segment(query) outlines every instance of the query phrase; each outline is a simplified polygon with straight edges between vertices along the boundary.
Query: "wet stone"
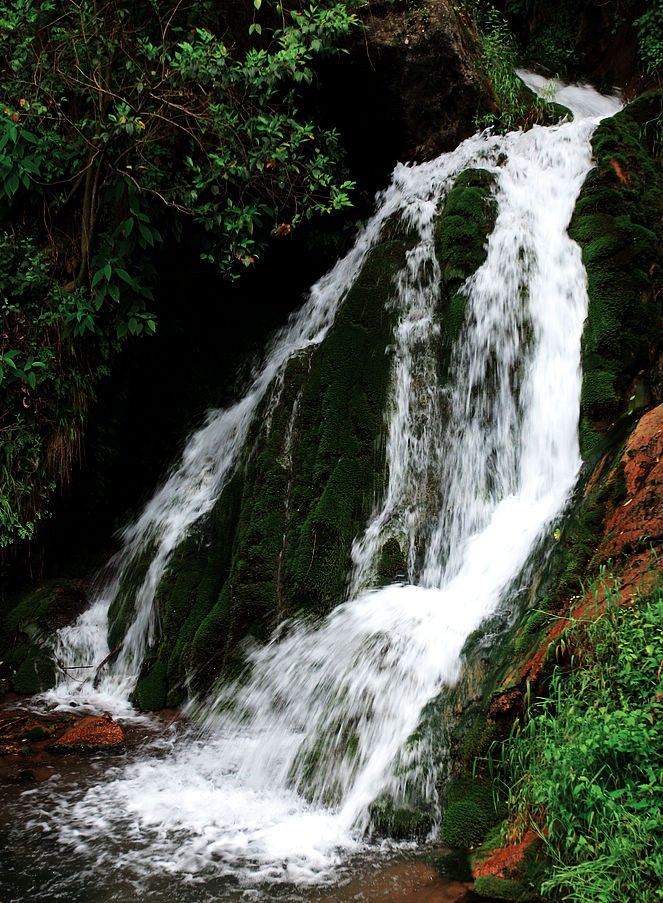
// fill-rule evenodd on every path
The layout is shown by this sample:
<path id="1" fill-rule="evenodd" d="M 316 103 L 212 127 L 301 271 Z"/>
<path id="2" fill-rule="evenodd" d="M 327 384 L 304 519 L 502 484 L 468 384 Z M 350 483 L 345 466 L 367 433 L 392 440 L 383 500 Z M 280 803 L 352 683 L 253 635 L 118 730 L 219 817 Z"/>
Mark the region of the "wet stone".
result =
<path id="1" fill-rule="evenodd" d="M 118 748 L 123 746 L 125 741 L 122 729 L 114 720 L 108 712 L 99 717 L 86 717 L 76 723 L 51 745 L 50 749 L 54 752 L 62 752 L 85 749 L 96 750 Z"/>

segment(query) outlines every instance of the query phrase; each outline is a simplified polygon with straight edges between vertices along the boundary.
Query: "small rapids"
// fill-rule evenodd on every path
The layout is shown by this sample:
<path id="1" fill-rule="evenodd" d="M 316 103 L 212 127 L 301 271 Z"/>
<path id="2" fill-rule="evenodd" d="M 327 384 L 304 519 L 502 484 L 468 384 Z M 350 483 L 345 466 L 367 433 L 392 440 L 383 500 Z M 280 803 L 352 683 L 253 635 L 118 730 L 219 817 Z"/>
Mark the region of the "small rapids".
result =
<path id="1" fill-rule="evenodd" d="M 580 340 L 588 303 L 580 250 L 566 235 L 576 198 L 591 164 L 590 136 L 601 117 L 615 113 L 620 103 L 581 86 L 561 88 L 557 98 L 574 110 L 574 121 L 500 136 L 480 133 L 428 164 L 398 166 L 376 212 L 348 255 L 312 289 L 309 299 L 277 337 L 244 398 L 229 410 L 211 412 L 204 427 L 189 439 L 182 461 L 129 529 L 91 609 L 59 636 L 56 654 L 70 674 L 108 657 L 107 613 L 125 570 L 149 547 L 154 552 L 137 600 L 137 615 L 111 667 L 102 671 L 96 685 L 67 677 L 44 699 L 60 708 L 76 703 L 134 718 L 128 697 L 156 628 L 153 595 L 172 553 L 193 523 L 209 512 L 236 466 L 256 408 L 295 352 L 321 341 L 386 221 L 396 213 L 420 236 L 394 286 L 392 302 L 396 310 L 391 401 L 386 413 L 388 481 L 384 496 L 353 551 L 350 597 L 320 623 L 285 623 L 265 647 L 247 649 L 248 674 L 210 700 L 191 704 L 201 730 L 174 736 L 167 748 L 154 747 L 80 786 L 55 777 L 25 801 L 34 811 L 26 826 L 94 874 L 107 870 L 150 900 L 150 875 L 185 882 L 223 877 L 241 887 L 242 899 L 264 899 L 263 886 L 299 887 L 328 880 L 345 860 L 370 845 L 371 806 L 378 797 L 407 801 L 413 794 L 436 810 L 436 772 L 425 749 L 412 739 L 426 704 L 458 679 L 466 638 L 508 600 L 509 589 L 563 512 L 580 469 L 577 433 L 580 386 Z M 467 299 L 467 319 L 452 355 L 450 380 L 441 386 L 436 370 L 436 307 L 441 279 L 433 248 L 434 216 L 458 174 L 472 166 L 493 173 L 498 213 L 483 265 L 462 287 Z M 410 582 L 371 590 L 378 549 L 393 535 L 409 549 Z M 103 900 L 115 900 L 112 878 L 105 878 Z M 533 87 L 540 88 L 538 76 L 523 74 Z"/>

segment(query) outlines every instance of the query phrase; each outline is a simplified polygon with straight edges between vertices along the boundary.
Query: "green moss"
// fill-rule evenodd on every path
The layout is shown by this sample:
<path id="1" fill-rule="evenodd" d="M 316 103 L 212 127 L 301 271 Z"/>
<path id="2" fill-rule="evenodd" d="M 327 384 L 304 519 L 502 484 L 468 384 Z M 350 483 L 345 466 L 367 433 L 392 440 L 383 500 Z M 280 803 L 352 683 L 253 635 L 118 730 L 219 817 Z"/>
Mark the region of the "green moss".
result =
<path id="1" fill-rule="evenodd" d="M 469 800 L 464 800 L 449 805 L 443 819 L 441 829 L 441 836 L 444 843 L 452 847 L 467 848 L 474 846 L 482 840 L 491 823 L 490 812 Z"/>
<path id="2" fill-rule="evenodd" d="M 529 903 L 538 899 L 538 895 L 526 887 L 519 881 L 501 878 L 494 876 L 487 875 L 477 878 L 474 882 L 474 892 L 480 896 L 496 900 L 514 901 L 512 903 Z"/>
<path id="3" fill-rule="evenodd" d="M 612 118 L 604 121 L 596 131 L 592 142 L 597 164 L 587 177 L 576 206 L 569 233 L 581 246 L 588 279 L 589 308 L 583 335 L 583 373 L 580 438 L 583 457 L 589 457 L 600 447 L 600 437 L 617 418 L 634 409 L 634 398 L 657 398 L 660 389 L 658 372 L 652 361 L 657 360 L 663 346 L 660 294 L 663 283 L 659 261 L 663 251 L 663 172 L 653 157 L 654 136 L 649 134 L 650 125 L 663 111 L 663 94 L 651 93 L 643 96 Z"/>
<path id="4" fill-rule="evenodd" d="M 34 694 L 48 689 L 55 684 L 55 664 L 52 657 L 46 652 L 34 646 L 29 646 L 24 657 L 18 666 L 12 680 L 12 686 L 15 692 L 22 694 Z"/>
<path id="5" fill-rule="evenodd" d="M 167 694 L 167 664 L 162 660 L 157 660 L 153 665 L 143 669 L 132 695 L 132 702 L 140 709 L 144 711 L 155 711 L 165 707 Z"/>
<path id="6" fill-rule="evenodd" d="M 498 207 L 493 196 L 494 177 L 485 170 L 471 169 L 463 172 L 457 177 L 438 214 L 435 226 L 435 249 L 442 280 L 438 315 L 442 326 L 439 358 L 441 374 L 446 377 L 453 346 L 465 322 L 466 298 L 460 290 L 465 280 L 477 270 L 485 260 L 487 239 L 494 227 Z"/>
<path id="7" fill-rule="evenodd" d="M 466 779 L 452 781 L 446 790 L 448 804 L 441 825 L 441 837 L 443 842 L 453 848 L 467 848 L 475 846 L 482 841 L 489 829 L 503 818 L 503 805 L 496 808 L 491 785 L 487 782 Z"/>
<path id="8" fill-rule="evenodd" d="M 398 840 L 413 839 L 423 840 L 429 835 L 433 827 L 433 819 L 432 814 L 413 807 L 395 805 L 391 799 L 377 801 L 370 807 L 371 829 L 375 834 L 391 837 Z"/>

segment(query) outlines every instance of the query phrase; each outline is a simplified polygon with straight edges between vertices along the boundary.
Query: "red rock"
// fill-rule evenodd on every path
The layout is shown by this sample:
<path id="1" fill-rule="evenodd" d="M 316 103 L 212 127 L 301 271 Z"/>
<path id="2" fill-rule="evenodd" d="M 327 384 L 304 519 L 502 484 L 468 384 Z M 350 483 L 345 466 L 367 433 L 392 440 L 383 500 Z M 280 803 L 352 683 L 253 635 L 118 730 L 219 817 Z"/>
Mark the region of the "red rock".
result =
<path id="1" fill-rule="evenodd" d="M 518 873 L 519 867 L 523 862 L 526 851 L 540 840 L 539 835 L 530 829 L 525 834 L 522 840 L 518 843 L 505 846 L 491 851 L 488 857 L 474 866 L 472 875 L 475 879 L 482 876 L 489 875 L 505 879 L 511 878 Z"/>
<path id="2" fill-rule="evenodd" d="M 632 552 L 643 541 L 656 545 L 663 540 L 663 439 L 663 404 L 643 415 L 628 441 L 620 462 L 623 467 L 626 492 L 626 497 L 607 513 L 605 528 L 605 538 L 599 550 L 602 558 L 615 558 L 625 552 Z"/>
<path id="3" fill-rule="evenodd" d="M 520 687 L 512 688 L 505 689 L 492 695 L 489 702 L 488 713 L 491 718 L 496 719 L 508 717 L 516 717 L 522 713 L 523 705 L 523 695 Z"/>
<path id="4" fill-rule="evenodd" d="M 79 749 L 103 749 L 120 747 L 124 742 L 124 735 L 122 730 L 109 713 L 105 713 L 102 717 L 95 716 L 84 718 L 77 722 L 70 728 L 57 740 L 49 747 L 54 751 L 63 751 Z"/>

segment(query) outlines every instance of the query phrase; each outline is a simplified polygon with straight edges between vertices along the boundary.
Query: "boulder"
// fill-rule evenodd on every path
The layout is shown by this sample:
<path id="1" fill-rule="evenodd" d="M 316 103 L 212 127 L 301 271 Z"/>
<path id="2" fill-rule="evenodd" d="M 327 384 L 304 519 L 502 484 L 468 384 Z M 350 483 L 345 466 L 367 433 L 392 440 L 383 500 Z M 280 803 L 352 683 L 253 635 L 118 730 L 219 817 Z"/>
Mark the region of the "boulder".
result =
<path id="1" fill-rule="evenodd" d="M 84 750 L 98 750 L 118 748 L 124 746 L 124 734 L 121 727 L 117 724 L 108 712 L 101 716 L 91 716 L 82 719 L 66 730 L 64 734 L 51 745 L 50 750 L 54 752 L 60 752 Z"/>

